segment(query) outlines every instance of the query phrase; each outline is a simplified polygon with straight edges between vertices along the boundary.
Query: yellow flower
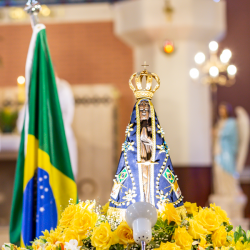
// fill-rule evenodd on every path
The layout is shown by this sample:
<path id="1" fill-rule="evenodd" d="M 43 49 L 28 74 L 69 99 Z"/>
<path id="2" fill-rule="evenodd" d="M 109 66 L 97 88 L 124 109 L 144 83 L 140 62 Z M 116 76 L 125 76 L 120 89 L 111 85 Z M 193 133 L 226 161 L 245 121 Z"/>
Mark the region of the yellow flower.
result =
<path id="1" fill-rule="evenodd" d="M 46 229 L 43 233 L 44 235 L 39 238 L 45 239 L 48 242 L 52 244 L 55 244 L 56 242 L 61 240 L 62 238 L 62 229 L 59 225 L 55 230 L 51 230 L 50 232 L 47 230 Z"/>
<path id="2" fill-rule="evenodd" d="M 73 220 L 71 224 L 72 224 L 73 228 L 74 228 L 78 231 L 77 232 L 81 238 L 81 239 L 85 239 L 86 238 L 89 231 L 94 228 L 95 225 L 97 220 L 97 214 L 93 212 L 92 212 L 87 208 L 83 209 L 82 207 L 82 209 L 78 211 L 75 215 Z"/>
<path id="3" fill-rule="evenodd" d="M 45 250 L 56 250 L 56 245 L 50 243 L 46 245 Z"/>
<path id="4" fill-rule="evenodd" d="M 61 248 L 61 250 L 64 250 L 64 245 L 65 243 L 61 241 L 57 241 L 55 245 L 56 245 L 57 249 Z"/>
<path id="5" fill-rule="evenodd" d="M 47 242 L 48 240 L 47 239 L 49 238 L 50 234 L 48 230 L 44 230 L 46 231 L 42 231 L 43 235 L 44 236 L 39 237 L 46 240 Z"/>
<path id="6" fill-rule="evenodd" d="M 175 223 L 180 224 L 181 222 L 181 218 L 179 214 L 177 212 L 173 204 L 172 203 L 168 203 L 166 204 L 165 204 L 162 210 L 161 215 L 161 216 L 164 221 L 167 220 L 169 225 L 171 221 L 177 222 Z"/>
<path id="7" fill-rule="evenodd" d="M 230 246 L 232 247 L 228 246 L 229 247 L 222 246 L 220 250 L 231 250 L 235 250 L 235 247 L 234 247 Z M 231 248 L 232 249 L 230 249 L 230 248 Z"/>
<path id="8" fill-rule="evenodd" d="M 116 234 L 111 231 L 111 228 L 108 222 L 103 222 L 99 227 L 95 227 L 92 234 L 91 241 L 92 246 L 96 247 L 96 250 L 104 250 L 109 249 L 111 245 L 118 243 L 119 240 Z"/>
<path id="9" fill-rule="evenodd" d="M 73 219 L 75 214 L 79 212 L 79 207 L 80 206 L 72 204 L 74 205 L 70 205 L 62 212 L 60 222 L 59 220 L 59 225 L 64 228 L 68 227 Z"/>
<path id="10" fill-rule="evenodd" d="M 160 248 L 154 250 L 181 250 L 181 248 L 177 245 L 175 244 L 177 243 L 171 243 L 169 242 L 165 243 L 161 242 Z"/>
<path id="11" fill-rule="evenodd" d="M 110 202 L 107 202 L 102 208 L 101 212 L 105 215 L 107 214 L 107 211 L 109 207 Z"/>
<path id="12" fill-rule="evenodd" d="M 123 222 L 121 222 L 119 226 L 117 228 L 115 232 L 115 233 L 118 237 L 119 239 L 119 243 L 123 245 L 132 244 L 134 243 L 133 235 L 133 231 L 132 230 L 124 220 Z"/>
<path id="13" fill-rule="evenodd" d="M 186 202 L 184 204 L 185 209 L 186 207 L 187 213 L 188 214 L 196 215 L 197 213 L 197 209 L 198 211 L 197 205 L 196 203 Z"/>
<path id="14" fill-rule="evenodd" d="M 34 250 L 42 250 L 43 249 L 40 243 L 41 242 L 33 242 L 32 247 Z"/>
<path id="15" fill-rule="evenodd" d="M 212 236 L 212 240 L 214 247 L 221 247 L 226 245 L 227 239 L 226 240 L 227 234 L 225 226 L 220 226 L 217 230 L 213 232 Z"/>
<path id="16" fill-rule="evenodd" d="M 201 236 L 204 236 L 210 233 L 207 229 L 206 229 L 200 224 L 196 221 L 192 219 L 187 220 L 189 221 L 189 225 L 188 232 L 193 238 L 194 239 L 201 239 Z"/>
<path id="17" fill-rule="evenodd" d="M 82 240 L 80 236 L 79 234 L 78 236 L 77 230 L 73 228 L 68 228 L 64 230 L 63 237 L 63 241 L 65 242 L 69 242 L 71 240 L 76 240 L 78 241 L 78 245 L 81 246 L 82 244 Z"/>
<path id="18" fill-rule="evenodd" d="M 186 250 L 190 250 L 192 245 L 193 240 L 192 238 L 186 230 L 186 228 L 182 227 L 183 228 L 179 227 L 175 230 L 174 237 L 175 241 L 177 245 L 181 247 L 182 249 Z"/>
<path id="19" fill-rule="evenodd" d="M 223 221 L 222 221 L 221 217 L 216 214 L 216 212 L 211 209 L 207 208 L 199 210 L 198 214 L 194 217 L 195 220 L 206 229 L 212 232 L 213 231 L 217 230 L 220 226 Z"/>
<path id="20" fill-rule="evenodd" d="M 200 239 L 199 250 L 203 248 L 206 248 L 208 246 L 206 240 L 206 236 L 204 235 L 200 235 Z"/>
<path id="21" fill-rule="evenodd" d="M 81 207 L 81 208 L 85 208 L 83 209 L 87 208 L 88 210 L 93 212 L 96 204 L 95 199 L 94 201 L 90 201 L 88 200 L 84 202 L 81 202 L 77 205 Z"/>
<path id="22" fill-rule="evenodd" d="M 229 223 L 229 217 L 228 219 L 227 214 L 223 209 L 222 211 L 221 207 L 217 206 L 214 204 L 210 204 L 210 206 L 216 213 L 220 218 L 221 216 L 222 221 L 225 222 Z"/>
<path id="23" fill-rule="evenodd" d="M 230 247 L 235 247 L 236 250 L 250 250 L 250 243 L 248 242 L 243 243 L 243 237 L 241 237 L 237 242 L 232 244 L 233 246 Z"/>

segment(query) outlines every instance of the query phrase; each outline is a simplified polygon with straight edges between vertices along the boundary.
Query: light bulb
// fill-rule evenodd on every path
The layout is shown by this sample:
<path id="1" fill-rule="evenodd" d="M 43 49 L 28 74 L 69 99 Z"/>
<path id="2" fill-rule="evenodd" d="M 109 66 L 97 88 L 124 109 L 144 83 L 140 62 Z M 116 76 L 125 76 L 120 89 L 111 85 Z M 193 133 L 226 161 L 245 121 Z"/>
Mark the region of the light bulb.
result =
<path id="1" fill-rule="evenodd" d="M 194 58 L 194 59 L 197 64 L 201 64 L 204 63 L 205 59 L 205 57 L 204 53 L 200 52 L 196 54 Z"/>
<path id="2" fill-rule="evenodd" d="M 197 79 L 199 77 L 199 73 L 198 69 L 194 68 L 192 68 L 189 73 L 191 78 L 193 79 Z"/>
<path id="3" fill-rule="evenodd" d="M 229 75 L 233 76 L 237 73 L 237 69 L 235 65 L 230 65 L 227 67 L 227 71 Z"/>
<path id="4" fill-rule="evenodd" d="M 24 76 L 19 76 L 17 79 L 17 83 L 22 85 L 23 84 L 25 83 L 25 79 Z"/>
<path id="5" fill-rule="evenodd" d="M 232 55 L 232 52 L 228 49 L 224 49 L 222 53 L 224 55 L 230 59 Z"/>
<path id="6" fill-rule="evenodd" d="M 225 49 L 225 51 L 224 49 L 221 55 L 220 54 L 220 59 L 222 63 L 228 63 L 228 62 L 230 59 L 232 55 L 231 51 L 229 49 Z"/>
<path id="7" fill-rule="evenodd" d="M 209 43 L 209 47 L 210 51 L 215 52 L 216 52 L 218 48 L 218 43 L 216 41 L 212 41 Z"/>
<path id="8" fill-rule="evenodd" d="M 211 77 L 217 77 L 219 74 L 219 70 L 216 66 L 212 66 L 209 70 L 209 73 Z"/>
<path id="9" fill-rule="evenodd" d="M 228 61 L 230 60 L 230 58 L 226 56 L 226 55 L 222 53 L 220 56 L 220 58 L 221 62 L 225 64 L 229 62 Z"/>

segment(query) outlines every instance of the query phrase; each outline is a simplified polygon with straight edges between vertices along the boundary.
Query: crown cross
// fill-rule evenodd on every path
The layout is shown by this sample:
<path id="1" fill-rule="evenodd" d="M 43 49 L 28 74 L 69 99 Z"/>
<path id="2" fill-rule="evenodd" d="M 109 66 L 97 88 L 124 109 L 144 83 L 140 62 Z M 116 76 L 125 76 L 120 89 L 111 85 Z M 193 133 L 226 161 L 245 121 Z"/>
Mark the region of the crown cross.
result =
<path id="1" fill-rule="evenodd" d="M 146 67 L 150 65 L 145 64 L 147 63 L 146 62 L 145 60 L 143 65 L 140 65 L 144 67 L 144 70 L 140 72 L 133 73 L 129 80 L 129 85 L 132 91 L 133 91 L 136 98 L 136 99 L 140 99 L 144 98 L 148 99 L 152 99 L 153 96 L 155 92 L 160 86 L 160 80 L 158 76 L 154 73 L 147 71 Z M 142 87 L 142 80 L 144 76 L 146 79 L 146 86 L 144 90 Z M 156 80 L 156 84 L 153 90 L 152 88 L 152 84 L 154 78 Z M 132 82 L 132 81 L 135 77 L 135 87 Z"/>
<path id="2" fill-rule="evenodd" d="M 144 61 L 144 65 L 140 65 L 144 67 L 144 70 L 146 70 L 146 67 L 150 65 L 148 65 L 147 66 L 146 61 Z"/>

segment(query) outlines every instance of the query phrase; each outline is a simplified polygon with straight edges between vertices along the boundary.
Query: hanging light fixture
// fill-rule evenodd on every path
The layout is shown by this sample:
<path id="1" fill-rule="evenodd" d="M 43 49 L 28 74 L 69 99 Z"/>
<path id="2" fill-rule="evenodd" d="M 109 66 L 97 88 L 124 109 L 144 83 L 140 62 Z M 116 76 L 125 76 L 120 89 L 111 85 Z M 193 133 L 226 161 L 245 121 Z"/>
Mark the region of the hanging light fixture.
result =
<path id="1" fill-rule="evenodd" d="M 209 44 L 210 57 L 206 61 L 206 57 L 203 52 L 199 52 L 195 55 L 194 60 L 198 67 L 198 68 L 190 70 L 190 77 L 194 79 L 198 79 L 201 75 L 203 83 L 211 85 L 212 89 L 217 89 L 217 85 L 226 86 L 232 86 L 235 82 L 235 76 L 237 72 L 236 66 L 228 64 L 232 56 L 232 52 L 228 49 L 223 50 L 219 57 L 217 54 L 219 46 L 216 41 L 211 41 Z"/>
<path id="2" fill-rule="evenodd" d="M 217 100 L 217 86 L 224 86 L 229 87 L 235 84 L 235 78 L 237 71 L 236 65 L 230 65 L 230 60 L 232 56 L 232 52 L 228 49 L 224 49 L 220 55 L 221 56 L 217 56 L 219 47 L 218 43 L 215 41 L 211 41 L 208 46 L 209 47 L 210 55 L 206 61 L 206 57 L 203 52 L 199 52 L 195 55 L 194 60 L 197 65 L 197 68 L 192 68 L 189 72 L 190 77 L 195 80 L 201 78 L 202 82 L 210 86 L 212 98 L 212 106 L 213 116 L 212 114 L 213 124 L 214 124 L 216 120 Z"/>

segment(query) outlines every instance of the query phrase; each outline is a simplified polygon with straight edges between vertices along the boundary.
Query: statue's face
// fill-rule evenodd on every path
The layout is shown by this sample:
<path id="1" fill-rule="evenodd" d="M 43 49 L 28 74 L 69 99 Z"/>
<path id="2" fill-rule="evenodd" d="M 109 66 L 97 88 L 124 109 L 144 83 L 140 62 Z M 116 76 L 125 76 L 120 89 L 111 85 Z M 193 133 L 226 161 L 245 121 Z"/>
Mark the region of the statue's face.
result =
<path id="1" fill-rule="evenodd" d="M 220 105 L 219 108 L 219 113 L 220 117 L 225 119 L 226 117 L 227 119 L 228 115 L 227 109 L 225 105 Z"/>
<path id="2" fill-rule="evenodd" d="M 149 118 L 149 113 L 150 107 L 148 102 L 146 101 L 142 101 L 141 103 L 140 101 L 139 108 L 140 119 L 141 121 L 144 120 L 148 120 Z"/>

